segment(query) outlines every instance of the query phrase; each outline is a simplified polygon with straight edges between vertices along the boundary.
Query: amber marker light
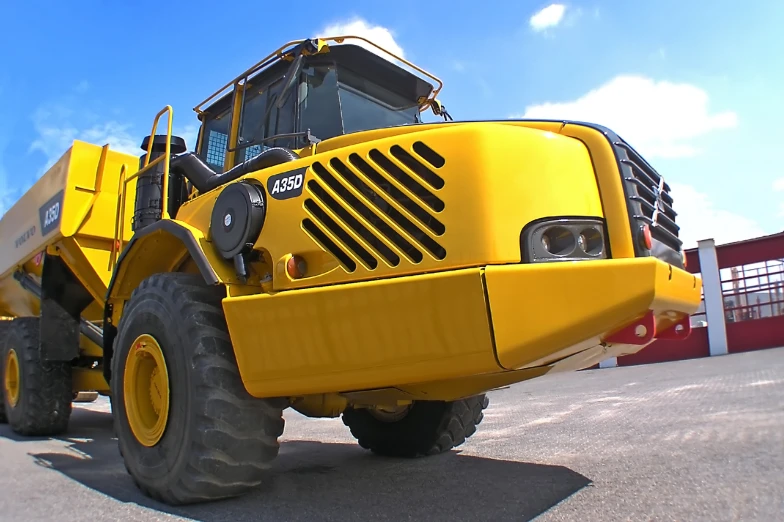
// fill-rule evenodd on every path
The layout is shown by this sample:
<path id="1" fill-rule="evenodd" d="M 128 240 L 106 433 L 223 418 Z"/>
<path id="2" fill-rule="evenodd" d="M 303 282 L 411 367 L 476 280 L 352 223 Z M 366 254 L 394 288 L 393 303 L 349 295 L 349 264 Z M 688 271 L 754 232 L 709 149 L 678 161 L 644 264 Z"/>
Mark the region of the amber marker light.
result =
<path id="1" fill-rule="evenodd" d="M 651 250 L 652 246 L 652 238 L 650 229 L 649 225 L 646 224 L 642 226 L 642 234 L 644 245 L 646 249 Z"/>
<path id="2" fill-rule="evenodd" d="M 286 267 L 288 275 L 293 279 L 298 279 L 304 277 L 307 271 L 307 264 L 305 260 L 301 256 L 297 255 L 293 255 L 288 259 Z"/>

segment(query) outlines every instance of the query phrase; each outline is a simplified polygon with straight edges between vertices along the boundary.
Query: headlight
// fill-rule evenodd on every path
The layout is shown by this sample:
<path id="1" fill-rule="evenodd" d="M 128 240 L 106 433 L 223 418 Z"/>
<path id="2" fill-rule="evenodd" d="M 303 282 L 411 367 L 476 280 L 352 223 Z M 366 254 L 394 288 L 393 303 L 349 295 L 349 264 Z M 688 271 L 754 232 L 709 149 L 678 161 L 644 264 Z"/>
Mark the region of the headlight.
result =
<path id="1" fill-rule="evenodd" d="M 524 262 L 538 262 L 571 261 L 607 258 L 606 236 L 604 223 L 602 219 L 580 218 L 554 218 L 536 222 L 527 226 L 523 231 L 521 241 L 522 253 Z"/>

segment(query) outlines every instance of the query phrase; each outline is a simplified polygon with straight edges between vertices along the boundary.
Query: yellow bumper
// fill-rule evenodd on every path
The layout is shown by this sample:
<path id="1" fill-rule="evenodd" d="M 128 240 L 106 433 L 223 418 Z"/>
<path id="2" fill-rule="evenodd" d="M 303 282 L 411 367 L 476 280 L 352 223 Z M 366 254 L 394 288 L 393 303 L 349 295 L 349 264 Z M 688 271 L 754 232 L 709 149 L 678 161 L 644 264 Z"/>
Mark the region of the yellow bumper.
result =
<path id="1" fill-rule="evenodd" d="M 498 363 L 505 369 L 515 369 L 549 364 L 586 348 L 601 343 L 627 343 L 640 348 L 651 341 L 656 332 L 665 332 L 697 310 L 701 300 L 701 282 L 698 277 L 653 258 L 634 258 L 617 260 L 526 265 L 489 266 L 484 270 Z M 646 315 L 655 323 L 655 328 L 648 327 L 637 340 L 616 333 L 636 321 L 642 322 Z"/>
<path id="2" fill-rule="evenodd" d="M 517 379 L 509 370 L 547 365 L 581 352 L 561 367 L 594 365 L 601 354 L 601 344 L 613 334 L 625 345 L 629 337 L 615 333 L 647 316 L 652 322 L 647 329 L 661 331 L 697 310 L 700 300 L 700 280 L 653 258 L 549 264 L 493 266 L 282 292 L 274 295 L 254 295 L 224 299 L 224 308 L 240 371 L 248 392 L 256 396 L 292 396 L 320 393 L 368 390 L 439 382 L 457 386 L 479 379 L 490 389 L 497 380 Z M 615 350 L 635 351 L 652 340 L 649 334 Z M 527 378 L 522 371 L 518 380 Z"/>

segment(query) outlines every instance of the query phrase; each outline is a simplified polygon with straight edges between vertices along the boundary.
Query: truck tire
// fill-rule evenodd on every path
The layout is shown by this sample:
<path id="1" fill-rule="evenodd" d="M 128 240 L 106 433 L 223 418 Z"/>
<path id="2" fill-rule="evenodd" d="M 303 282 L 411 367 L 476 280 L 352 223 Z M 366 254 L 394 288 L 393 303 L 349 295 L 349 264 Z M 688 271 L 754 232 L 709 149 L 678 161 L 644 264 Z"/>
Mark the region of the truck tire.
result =
<path id="1" fill-rule="evenodd" d="M 223 286 L 206 286 L 200 275 L 168 273 L 154 275 L 143 281 L 125 305 L 114 345 L 111 386 L 114 420 L 119 449 L 127 470 L 139 488 L 148 496 L 171 505 L 189 504 L 238 496 L 261 484 L 279 451 L 278 437 L 283 433 L 282 405 L 270 400 L 256 399 L 247 393 L 239 372 L 221 305 L 225 292 Z"/>
<path id="2" fill-rule="evenodd" d="M 72 378 L 71 367 L 68 362 L 44 362 L 40 360 L 39 341 L 39 317 L 23 317 L 15 319 L 9 328 L 2 352 L 3 404 L 8 423 L 15 433 L 25 436 L 53 436 L 63 434 L 67 429 L 72 409 Z"/>
<path id="3" fill-rule="evenodd" d="M 392 457 L 413 457 L 439 454 L 461 445 L 473 434 L 483 418 L 483 411 L 489 404 L 489 398 L 484 394 L 452 402 L 434 401 L 415 401 L 402 418 L 390 417 L 385 419 L 371 409 L 347 407 L 342 416 L 343 421 L 357 440 L 360 446 L 377 454 Z"/>

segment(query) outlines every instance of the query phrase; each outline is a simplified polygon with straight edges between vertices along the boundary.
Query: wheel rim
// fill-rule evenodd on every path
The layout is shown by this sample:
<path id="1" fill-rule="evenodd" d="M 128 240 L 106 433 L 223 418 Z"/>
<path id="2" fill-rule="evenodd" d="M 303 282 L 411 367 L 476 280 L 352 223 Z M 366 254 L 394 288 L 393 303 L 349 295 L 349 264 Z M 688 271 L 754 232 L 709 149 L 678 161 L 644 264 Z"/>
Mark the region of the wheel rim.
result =
<path id="1" fill-rule="evenodd" d="M 11 407 L 15 407 L 19 399 L 20 377 L 18 357 L 14 349 L 10 349 L 7 355 L 5 364 L 4 383 L 5 394 Z"/>
<path id="2" fill-rule="evenodd" d="M 168 419 L 170 396 L 168 373 L 163 353 L 157 340 L 150 335 L 144 334 L 135 340 L 126 358 L 123 376 L 124 403 L 127 417 L 131 430 L 138 441 L 144 446 L 151 447 L 158 443 L 163 436 Z"/>
<path id="3" fill-rule="evenodd" d="M 410 404 L 393 407 L 378 406 L 369 410 L 370 414 L 379 421 L 391 423 L 399 421 L 406 417 L 410 411 L 413 405 Z"/>

